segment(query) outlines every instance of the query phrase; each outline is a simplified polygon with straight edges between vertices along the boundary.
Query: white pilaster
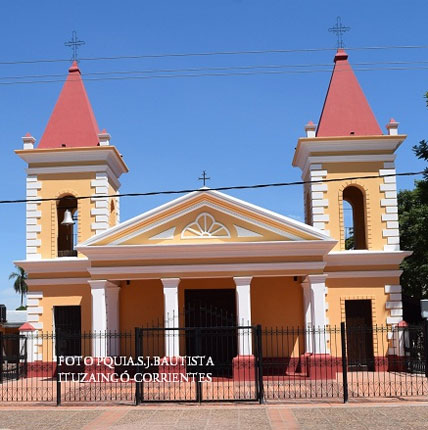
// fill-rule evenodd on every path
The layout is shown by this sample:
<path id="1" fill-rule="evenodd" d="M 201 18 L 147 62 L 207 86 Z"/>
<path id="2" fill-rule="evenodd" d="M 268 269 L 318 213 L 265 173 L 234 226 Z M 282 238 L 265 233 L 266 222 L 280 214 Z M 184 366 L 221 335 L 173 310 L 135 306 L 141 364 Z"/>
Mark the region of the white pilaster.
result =
<path id="1" fill-rule="evenodd" d="M 324 212 L 328 208 L 329 202 L 327 197 L 328 185 L 322 182 L 327 176 L 327 170 L 322 168 L 322 164 L 311 164 L 309 167 L 309 181 L 319 181 L 319 182 L 310 184 L 309 189 L 311 205 L 311 210 L 312 226 L 324 232 L 324 234 L 329 235 L 330 233 L 327 226 L 329 222 L 329 215 Z"/>
<path id="2" fill-rule="evenodd" d="M 301 283 L 302 288 L 303 292 L 303 309 L 305 328 L 306 332 L 305 339 L 305 353 L 312 353 L 312 336 L 310 335 L 310 331 L 312 328 L 312 315 L 311 296 L 311 292 L 308 280 L 305 279 L 305 281 Z"/>
<path id="3" fill-rule="evenodd" d="M 390 316 L 387 317 L 387 324 L 389 328 L 389 338 L 392 339 L 388 351 L 389 355 L 404 355 L 404 352 L 399 345 L 403 345 L 404 339 L 403 334 L 403 330 L 398 327 L 398 326 L 403 320 L 402 287 L 398 284 L 396 285 L 385 285 L 385 294 L 388 294 L 388 298 L 385 305 L 387 311 L 389 311 Z"/>
<path id="4" fill-rule="evenodd" d="M 26 202 L 26 260 L 37 260 L 41 259 L 40 247 L 41 243 L 40 235 L 41 231 L 41 225 L 38 221 L 41 217 L 40 202 Z M 27 200 L 35 200 L 39 198 L 38 193 L 42 186 L 41 182 L 38 180 L 37 175 L 28 175 L 26 179 L 26 194 Z"/>
<path id="5" fill-rule="evenodd" d="M 117 332 L 119 329 L 119 298 L 118 296 L 120 288 L 116 284 L 106 280 L 90 280 L 89 283 L 91 288 L 92 302 L 92 330 L 94 333 L 92 355 L 98 357 L 117 354 L 119 346 L 117 341 L 113 338 L 109 340 L 109 336 L 105 336 L 106 332 Z"/>
<path id="6" fill-rule="evenodd" d="M 305 280 L 309 285 L 311 301 L 311 322 L 313 327 L 314 333 L 312 341 L 312 352 L 316 354 L 323 354 L 327 353 L 327 338 L 325 328 L 327 324 L 326 311 L 326 302 L 325 298 L 326 292 L 326 287 L 325 282 L 327 275 L 323 274 L 318 275 L 308 275 Z"/>
<path id="7" fill-rule="evenodd" d="M 384 197 L 381 201 L 381 205 L 384 211 L 381 216 L 381 221 L 386 223 L 386 228 L 382 230 L 382 236 L 387 239 L 387 244 L 383 246 L 385 251 L 393 251 L 400 250 L 400 244 L 398 220 L 398 208 L 397 195 L 396 176 L 388 176 L 383 178 L 383 183 L 380 184 L 380 192 L 384 193 Z M 396 171 L 394 162 L 384 162 L 384 169 L 379 169 L 379 175 L 395 175 Z"/>
<path id="8" fill-rule="evenodd" d="M 238 325 L 245 326 L 250 326 L 252 322 L 251 317 L 251 283 L 252 277 L 233 277 L 236 287 L 237 318 Z M 239 338 L 238 345 L 238 355 L 252 355 L 252 336 L 248 329 L 239 329 L 238 338 Z"/>
<path id="9" fill-rule="evenodd" d="M 178 294 L 178 286 L 181 278 L 163 278 L 161 281 L 163 285 L 164 301 L 164 308 L 165 328 L 179 328 L 179 317 Z M 165 330 L 165 356 L 170 357 L 179 356 L 179 332 L 176 330 Z"/>
<path id="10" fill-rule="evenodd" d="M 109 227 L 110 206 L 108 197 L 103 197 L 109 195 L 109 185 L 108 176 L 106 172 L 98 172 L 95 179 L 91 181 L 91 187 L 95 189 L 95 193 L 94 196 L 100 196 L 92 199 L 95 203 L 95 207 L 91 211 L 91 215 L 95 217 L 95 222 L 91 224 L 91 230 L 95 231 L 95 234 L 98 234 L 108 229 Z"/>

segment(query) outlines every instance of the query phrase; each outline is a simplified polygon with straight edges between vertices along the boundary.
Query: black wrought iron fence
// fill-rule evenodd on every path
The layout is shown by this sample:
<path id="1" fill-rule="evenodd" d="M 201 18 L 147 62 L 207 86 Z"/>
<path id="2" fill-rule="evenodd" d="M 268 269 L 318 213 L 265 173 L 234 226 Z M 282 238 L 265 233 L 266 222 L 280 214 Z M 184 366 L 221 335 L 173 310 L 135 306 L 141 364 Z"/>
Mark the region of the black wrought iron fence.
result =
<path id="1" fill-rule="evenodd" d="M 133 404 L 153 402 L 252 401 L 326 398 L 346 401 L 353 398 L 426 396 L 428 392 L 427 339 L 427 326 L 401 326 L 347 327 L 343 323 L 340 327 L 305 328 L 222 325 L 206 327 L 137 327 L 133 332 L 74 333 L 68 332 L 46 333 L 40 331 L 14 335 L 0 334 L 0 402 L 95 403 L 101 402 Z"/>

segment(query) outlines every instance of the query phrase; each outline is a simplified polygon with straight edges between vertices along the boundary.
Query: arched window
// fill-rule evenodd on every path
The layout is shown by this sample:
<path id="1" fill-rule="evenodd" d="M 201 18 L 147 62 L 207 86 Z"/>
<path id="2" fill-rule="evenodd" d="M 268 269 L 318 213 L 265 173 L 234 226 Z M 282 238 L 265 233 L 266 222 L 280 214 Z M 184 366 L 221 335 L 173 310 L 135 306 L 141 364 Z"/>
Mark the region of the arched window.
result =
<path id="1" fill-rule="evenodd" d="M 73 248 L 77 243 L 77 201 L 75 197 L 71 195 L 63 196 L 58 202 L 57 207 L 58 233 L 57 243 L 58 257 L 77 256 L 77 251 Z"/>
<path id="2" fill-rule="evenodd" d="M 365 197 L 362 190 L 355 186 L 349 186 L 343 190 L 343 212 L 345 241 L 345 249 L 349 250 L 352 249 L 367 249 L 365 205 Z"/>

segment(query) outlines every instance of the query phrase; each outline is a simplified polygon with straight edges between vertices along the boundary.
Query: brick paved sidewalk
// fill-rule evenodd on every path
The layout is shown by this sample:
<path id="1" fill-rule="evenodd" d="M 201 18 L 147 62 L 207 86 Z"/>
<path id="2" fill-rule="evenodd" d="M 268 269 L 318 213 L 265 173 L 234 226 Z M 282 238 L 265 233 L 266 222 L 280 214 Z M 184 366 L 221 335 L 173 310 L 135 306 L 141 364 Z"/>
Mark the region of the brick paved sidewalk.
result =
<path id="1" fill-rule="evenodd" d="M 368 403 L 345 405 L 332 404 L 292 405 L 288 404 L 250 405 L 195 405 L 183 406 L 171 405 L 131 407 L 127 406 L 97 407 L 63 407 L 59 408 L 47 407 L 0 407 L 0 429 L 23 430 L 134 430 L 142 429 L 161 430 L 173 429 L 222 430 L 234 429 L 253 430 L 400 430 L 417 430 L 428 429 L 428 403 L 409 404 L 402 402 L 392 402 L 390 403 L 372 404 Z"/>

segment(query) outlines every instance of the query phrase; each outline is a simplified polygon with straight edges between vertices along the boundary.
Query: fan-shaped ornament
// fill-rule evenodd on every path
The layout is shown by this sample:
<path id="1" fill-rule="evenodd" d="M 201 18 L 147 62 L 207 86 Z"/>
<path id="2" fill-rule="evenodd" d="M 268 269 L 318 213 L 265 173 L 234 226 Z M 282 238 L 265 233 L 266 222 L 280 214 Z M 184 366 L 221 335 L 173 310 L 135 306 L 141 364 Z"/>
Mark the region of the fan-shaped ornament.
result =
<path id="1" fill-rule="evenodd" d="M 181 234 L 181 239 L 193 239 L 216 238 L 230 238 L 230 233 L 228 229 L 221 223 L 217 222 L 211 214 L 207 213 L 200 213 L 195 220 L 186 226 L 183 230 Z"/>

